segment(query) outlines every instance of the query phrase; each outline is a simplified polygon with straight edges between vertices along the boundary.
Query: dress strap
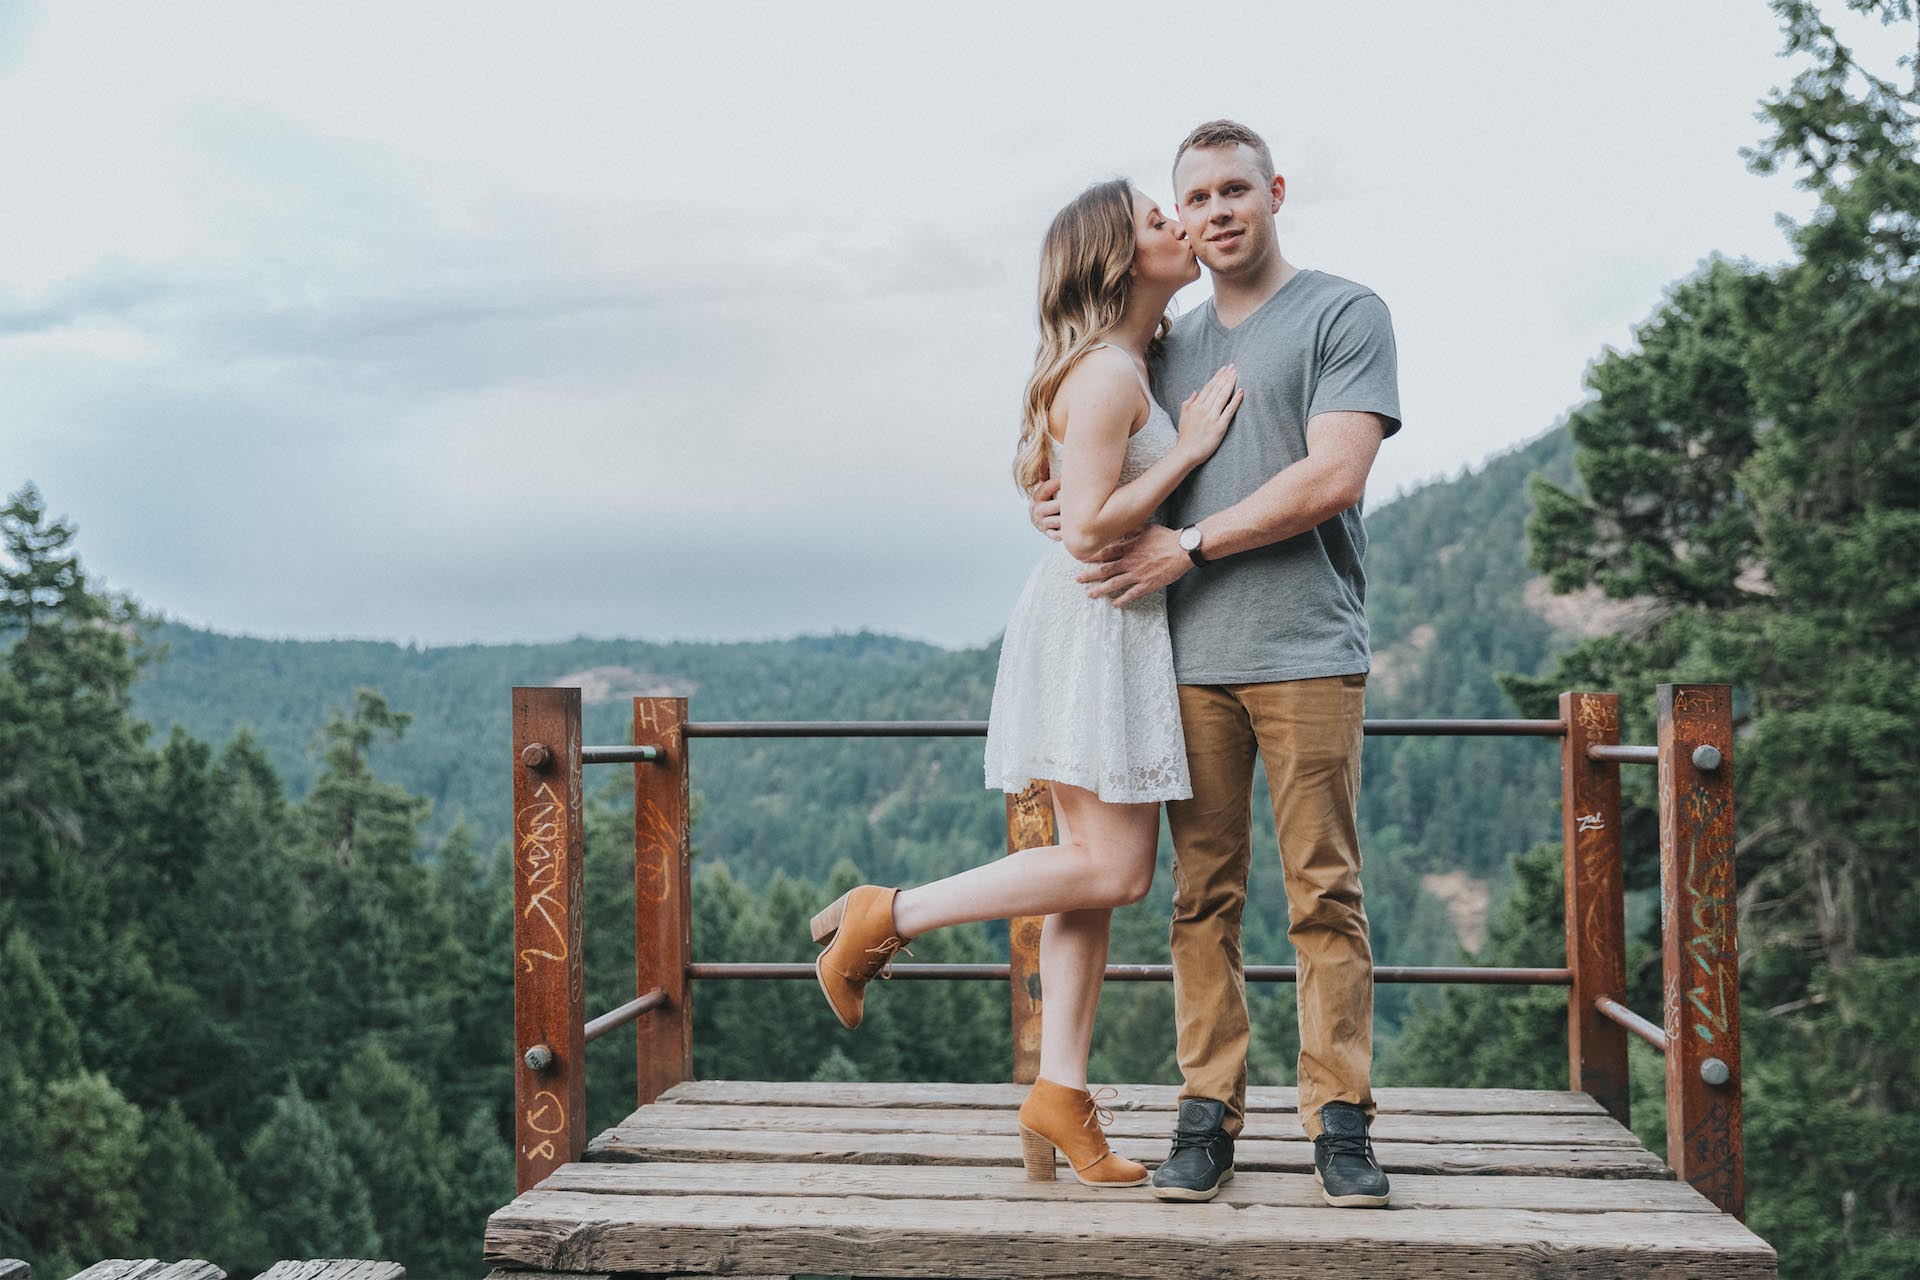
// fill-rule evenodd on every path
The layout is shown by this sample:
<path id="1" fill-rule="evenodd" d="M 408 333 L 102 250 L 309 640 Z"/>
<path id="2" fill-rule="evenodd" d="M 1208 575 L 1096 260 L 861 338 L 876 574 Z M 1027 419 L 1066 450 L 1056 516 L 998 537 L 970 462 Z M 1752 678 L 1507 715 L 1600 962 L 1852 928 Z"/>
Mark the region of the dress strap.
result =
<path id="1" fill-rule="evenodd" d="M 1095 344 L 1090 350 L 1106 347 L 1121 352 L 1127 359 L 1148 398 L 1151 406 L 1153 402 L 1153 396 L 1150 385 L 1138 366 L 1134 364 L 1132 356 L 1123 349 L 1112 343 L 1103 341 Z"/>

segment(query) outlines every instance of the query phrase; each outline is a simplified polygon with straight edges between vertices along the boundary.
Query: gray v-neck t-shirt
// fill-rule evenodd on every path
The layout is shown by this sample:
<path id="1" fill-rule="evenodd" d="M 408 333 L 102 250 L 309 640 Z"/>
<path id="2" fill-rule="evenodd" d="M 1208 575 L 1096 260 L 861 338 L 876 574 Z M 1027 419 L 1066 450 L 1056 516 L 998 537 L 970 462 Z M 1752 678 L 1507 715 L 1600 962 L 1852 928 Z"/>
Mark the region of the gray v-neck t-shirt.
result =
<path id="1" fill-rule="evenodd" d="M 1306 424 L 1317 414 L 1344 410 L 1372 412 L 1386 418 L 1387 436 L 1400 429 L 1396 351 L 1389 312 L 1378 296 L 1358 283 L 1305 268 L 1230 331 L 1219 323 L 1211 300 L 1177 321 L 1152 366 L 1154 395 L 1177 423 L 1182 402 L 1225 364 L 1235 362 L 1245 397 L 1218 450 L 1183 482 L 1166 503 L 1166 521 L 1174 529 L 1193 524 L 1246 498 L 1283 469 L 1307 457 Z M 1176 679 L 1183 684 L 1261 683 L 1365 672 L 1370 669 L 1369 632 L 1364 608 L 1366 535 L 1358 503 L 1301 535 L 1195 567 L 1167 590 Z"/>

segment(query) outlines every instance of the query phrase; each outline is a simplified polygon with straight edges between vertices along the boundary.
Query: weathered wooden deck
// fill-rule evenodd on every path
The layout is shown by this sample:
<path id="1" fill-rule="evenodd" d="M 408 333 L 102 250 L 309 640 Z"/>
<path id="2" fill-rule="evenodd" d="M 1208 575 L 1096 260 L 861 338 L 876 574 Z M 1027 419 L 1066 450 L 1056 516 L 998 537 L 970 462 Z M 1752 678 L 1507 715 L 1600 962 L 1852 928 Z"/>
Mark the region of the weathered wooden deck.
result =
<path id="1" fill-rule="evenodd" d="M 1389 1210 L 1332 1209 L 1321 1202 L 1290 1087 L 1250 1090 L 1248 1130 L 1236 1147 L 1237 1176 L 1211 1204 L 1161 1204 L 1145 1188 L 1101 1192 L 1077 1184 L 1063 1164 L 1054 1184 L 1025 1181 L 1013 1113 L 1026 1091 L 1016 1084 L 837 1084 L 682 1082 L 590 1143 L 585 1161 L 566 1164 L 489 1219 L 486 1258 L 515 1280 L 541 1275 L 649 1276 L 842 1274 L 860 1277 L 1407 1277 L 1775 1277 L 1774 1250 L 1683 1182 L 1585 1093 L 1511 1090 L 1379 1089 L 1374 1145 L 1394 1184 Z M 1122 1086 L 1109 1136 L 1120 1153 L 1153 1165 L 1166 1153 L 1177 1091 L 1171 1086 Z"/>

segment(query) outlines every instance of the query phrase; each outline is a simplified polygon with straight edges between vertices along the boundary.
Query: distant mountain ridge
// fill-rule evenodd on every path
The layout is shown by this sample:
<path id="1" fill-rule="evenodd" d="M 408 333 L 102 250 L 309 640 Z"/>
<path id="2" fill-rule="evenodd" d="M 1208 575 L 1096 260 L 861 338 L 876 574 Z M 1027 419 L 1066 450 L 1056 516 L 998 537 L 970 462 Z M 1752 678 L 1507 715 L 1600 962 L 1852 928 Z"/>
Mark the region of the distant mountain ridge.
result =
<path id="1" fill-rule="evenodd" d="M 725 644 L 578 639 L 558 643 L 413 647 L 372 641 L 250 640 L 167 622 L 157 630 L 170 653 L 135 686 L 136 708 L 163 736 L 173 724 L 217 744 L 245 725 L 296 793 L 310 785 L 317 763 L 309 744 L 331 706 L 350 707 L 356 687 L 373 686 L 414 719 L 402 743 L 376 745 L 371 762 L 381 775 L 433 800 L 430 836 L 463 819 L 486 846 L 504 837 L 508 804 L 508 691 L 515 685 L 576 684 L 583 688 L 588 740 L 613 743 L 628 740 L 627 699 L 637 693 L 687 692 L 696 719 L 984 718 L 990 701 L 998 644 L 960 651 L 873 633 Z M 1524 541 L 1530 473 L 1572 482 L 1571 440 L 1561 428 L 1458 477 L 1426 485 L 1369 512 L 1368 607 L 1376 659 L 1370 716 L 1492 716 L 1510 714 L 1493 679 L 1499 671 L 1541 672 L 1565 637 L 1529 597 Z M 980 786 L 977 741 L 920 743 L 702 743 L 695 753 L 695 786 L 705 799 L 698 839 L 752 879 L 777 867 L 820 877 L 843 852 L 875 870 L 919 871 L 940 845 L 946 856 L 965 856 L 998 838 L 999 799 Z M 1498 874 L 1509 853 L 1553 832 L 1556 762 L 1535 743 L 1376 739 L 1368 743 L 1362 819 L 1372 843 L 1435 872 L 1460 867 L 1477 878 Z"/>

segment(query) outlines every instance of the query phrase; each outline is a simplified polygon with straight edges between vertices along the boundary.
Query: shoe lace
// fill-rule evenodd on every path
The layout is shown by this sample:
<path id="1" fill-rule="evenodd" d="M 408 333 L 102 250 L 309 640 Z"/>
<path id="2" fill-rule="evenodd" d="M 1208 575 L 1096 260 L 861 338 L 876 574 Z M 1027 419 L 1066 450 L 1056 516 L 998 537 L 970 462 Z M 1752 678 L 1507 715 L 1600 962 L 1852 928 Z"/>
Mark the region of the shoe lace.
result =
<path id="1" fill-rule="evenodd" d="M 1338 1155 L 1356 1156 L 1377 1167 L 1376 1161 L 1368 1135 L 1337 1135 L 1324 1133 L 1318 1139 L 1329 1159 Z"/>
<path id="2" fill-rule="evenodd" d="M 1097 1118 L 1100 1127 L 1112 1126 L 1114 1119 L 1113 1110 L 1101 1104 L 1118 1099 L 1119 1094 L 1117 1089 L 1110 1087 L 1103 1087 L 1088 1095 L 1089 1108 L 1087 1115 L 1083 1121 L 1083 1126 L 1093 1126 Z"/>
<path id="3" fill-rule="evenodd" d="M 885 961 L 877 976 L 883 979 L 890 979 L 896 953 L 914 954 L 906 947 L 906 941 L 896 936 L 891 936 L 877 946 L 866 949 L 868 954 L 877 954 L 885 956 Z"/>
<path id="4" fill-rule="evenodd" d="M 1217 1132 L 1211 1128 L 1184 1128 L 1176 1125 L 1169 1160 L 1178 1156 L 1183 1150 L 1194 1149 L 1202 1150 L 1208 1157 L 1210 1164 L 1217 1164 L 1212 1151 L 1213 1141 Z"/>

